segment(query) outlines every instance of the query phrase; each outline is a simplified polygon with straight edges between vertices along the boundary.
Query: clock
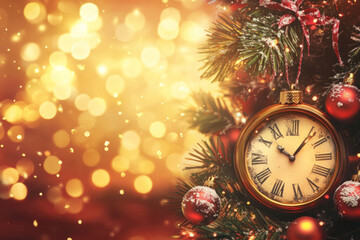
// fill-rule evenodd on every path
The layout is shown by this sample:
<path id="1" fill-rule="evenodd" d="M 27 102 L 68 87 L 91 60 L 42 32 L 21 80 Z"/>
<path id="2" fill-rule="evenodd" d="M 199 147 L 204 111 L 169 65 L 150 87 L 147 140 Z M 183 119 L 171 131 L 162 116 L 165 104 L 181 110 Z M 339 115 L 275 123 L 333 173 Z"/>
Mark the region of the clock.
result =
<path id="1" fill-rule="evenodd" d="M 293 90 L 280 93 L 280 103 L 271 106 L 258 113 L 249 120 L 238 140 L 235 151 L 234 165 L 237 176 L 249 193 L 258 201 L 266 206 L 274 209 L 295 212 L 307 210 L 321 203 L 337 186 L 344 176 L 347 165 L 345 146 L 341 137 L 324 113 L 310 105 L 302 103 L 302 92 Z"/>

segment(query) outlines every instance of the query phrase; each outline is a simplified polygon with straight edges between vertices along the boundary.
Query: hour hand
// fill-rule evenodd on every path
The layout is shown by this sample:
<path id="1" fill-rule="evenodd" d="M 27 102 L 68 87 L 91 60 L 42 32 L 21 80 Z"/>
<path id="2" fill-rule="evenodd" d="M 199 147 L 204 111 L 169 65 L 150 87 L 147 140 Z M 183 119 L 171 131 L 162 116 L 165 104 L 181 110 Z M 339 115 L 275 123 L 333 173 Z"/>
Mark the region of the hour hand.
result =
<path id="1" fill-rule="evenodd" d="M 288 156 L 290 161 L 294 161 L 295 159 L 294 155 L 292 155 L 285 150 L 285 148 L 280 145 L 277 145 L 277 149 L 282 153 Z"/>
<path id="2" fill-rule="evenodd" d="M 296 150 L 293 155 L 294 157 L 304 146 L 316 133 L 315 129 L 313 126 L 309 132 L 308 136 L 307 136 Z"/>

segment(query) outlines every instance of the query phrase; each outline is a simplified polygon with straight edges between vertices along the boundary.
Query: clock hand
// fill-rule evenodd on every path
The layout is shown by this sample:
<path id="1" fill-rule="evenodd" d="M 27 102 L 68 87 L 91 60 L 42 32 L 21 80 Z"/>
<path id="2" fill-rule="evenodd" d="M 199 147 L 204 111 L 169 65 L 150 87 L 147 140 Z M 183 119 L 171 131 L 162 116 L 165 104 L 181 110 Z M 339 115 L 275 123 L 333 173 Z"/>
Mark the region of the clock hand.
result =
<path id="1" fill-rule="evenodd" d="M 307 136 L 296 150 L 293 155 L 294 157 L 304 146 L 316 133 L 315 129 L 313 128 L 315 127 L 312 127 L 308 134 L 308 136 Z"/>
<path id="2" fill-rule="evenodd" d="M 295 159 L 295 157 L 296 156 L 292 155 L 285 150 L 285 148 L 275 142 L 277 145 L 277 149 L 282 153 L 289 157 L 289 159 L 292 163 Z"/>

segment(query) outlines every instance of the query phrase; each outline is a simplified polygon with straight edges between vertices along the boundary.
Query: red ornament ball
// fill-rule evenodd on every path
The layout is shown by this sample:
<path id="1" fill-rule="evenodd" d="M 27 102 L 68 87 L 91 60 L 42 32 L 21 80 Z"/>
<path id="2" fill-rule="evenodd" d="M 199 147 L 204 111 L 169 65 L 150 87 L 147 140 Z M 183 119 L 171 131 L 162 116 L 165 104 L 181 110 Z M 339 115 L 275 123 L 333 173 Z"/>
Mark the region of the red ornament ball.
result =
<path id="1" fill-rule="evenodd" d="M 336 84 L 329 92 L 326 98 L 325 102 L 325 106 L 327 111 L 329 115 L 338 120 L 345 121 L 350 121 L 354 119 L 359 113 L 360 107 L 360 92 L 358 88 L 352 85 Z"/>
<path id="2" fill-rule="evenodd" d="M 352 181 L 346 181 L 336 189 L 334 196 L 334 198 L 335 204 L 339 214 L 344 218 L 346 219 L 359 220 L 360 218 L 360 183 Z"/>
<path id="3" fill-rule="evenodd" d="M 244 2 L 246 3 L 242 3 L 243 1 L 238 2 L 240 3 L 233 3 L 230 7 L 231 11 L 236 11 L 240 9 L 242 9 L 247 6 L 247 4 L 245 0 Z"/>
<path id="4" fill-rule="evenodd" d="M 260 110 L 272 104 L 272 102 L 269 98 L 268 96 L 270 92 L 269 88 L 265 86 L 258 86 L 256 87 L 248 90 L 248 94 L 247 98 L 245 98 L 239 99 L 239 101 L 242 106 L 243 113 L 247 116 L 250 116 L 256 113 Z"/>
<path id="5" fill-rule="evenodd" d="M 220 133 L 219 135 L 224 145 L 227 145 L 231 147 L 232 148 L 234 147 L 236 143 L 241 132 L 241 129 L 236 127 L 234 127 L 227 129 L 224 133 Z"/>
<path id="6" fill-rule="evenodd" d="M 323 230 L 319 224 L 317 220 L 311 217 L 303 216 L 305 217 L 300 217 L 296 219 L 291 223 L 289 227 L 286 235 L 288 240 L 321 240 L 325 239 L 325 235 Z"/>
<path id="7" fill-rule="evenodd" d="M 221 201 L 215 190 L 211 188 L 204 186 L 196 186 L 188 191 L 184 196 L 182 202 L 182 211 L 186 219 L 192 223 L 198 225 L 207 225 L 213 221 L 218 217 L 220 211 Z"/>

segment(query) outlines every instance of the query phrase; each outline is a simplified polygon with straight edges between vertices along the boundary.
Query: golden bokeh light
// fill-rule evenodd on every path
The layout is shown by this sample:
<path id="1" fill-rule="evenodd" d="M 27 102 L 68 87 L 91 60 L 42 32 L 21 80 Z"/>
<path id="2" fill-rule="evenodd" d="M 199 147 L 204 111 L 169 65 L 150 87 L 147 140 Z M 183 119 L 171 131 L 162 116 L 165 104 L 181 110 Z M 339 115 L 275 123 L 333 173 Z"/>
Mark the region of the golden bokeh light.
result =
<path id="1" fill-rule="evenodd" d="M 68 32 L 59 36 L 57 41 L 57 45 L 60 50 L 66 53 L 70 53 L 72 49 L 72 47 L 75 42 L 75 41 Z"/>
<path id="2" fill-rule="evenodd" d="M 70 31 L 70 36 L 74 39 L 80 39 L 86 37 L 86 36 L 88 33 L 88 26 L 86 22 L 84 21 L 79 21 L 74 25 L 73 25 Z"/>
<path id="3" fill-rule="evenodd" d="M 23 118 L 27 123 L 34 122 L 39 119 L 39 114 L 37 110 L 35 105 L 28 105 L 23 108 L 23 114 L 22 112 Z"/>
<path id="4" fill-rule="evenodd" d="M 141 175 L 136 178 L 134 182 L 134 186 L 136 191 L 142 194 L 146 194 L 150 192 L 152 190 L 153 184 L 151 178 L 145 175 Z"/>
<path id="5" fill-rule="evenodd" d="M 181 170 L 180 166 L 182 162 L 183 156 L 177 153 L 171 153 L 166 159 L 166 165 L 169 170 L 176 173 L 180 173 L 182 169 Z"/>
<path id="6" fill-rule="evenodd" d="M 50 24 L 54 26 L 59 25 L 63 20 L 63 15 L 61 13 L 57 12 L 55 13 L 49 13 L 47 17 L 47 19 L 49 23 Z"/>
<path id="7" fill-rule="evenodd" d="M 26 158 L 21 158 L 23 159 L 18 160 L 16 164 L 16 170 L 18 171 L 19 175 L 26 179 L 33 174 L 35 167 L 33 163 L 30 159 Z"/>
<path id="8" fill-rule="evenodd" d="M 82 156 L 82 161 L 83 159 L 84 164 L 90 167 L 96 166 L 99 162 L 100 160 L 100 156 L 99 152 L 95 149 L 91 149 L 91 148 L 85 151 Z"/>
<path id="9" fill-rule="evenodd" d="M 138 166 L 139 170 L 140 173 L 143 174 L 152 174 L 155 170 L 156 167 L 155 166 L 154 162 L 150 160 L 144 160 L 140 161 Z"/>
<path id="10" fill-rule="evenodd" d="M 74 72 L 70 71 L 68 68 L 64 67 L 57 67 L 51 70 L 51 83 L 49 83 L 49 85 L 59 83 L 70 84 L 74 78 Z"/>
<path id="11" fill-rule="evenodd" d="M 47 195 L 47 197 L 49 201 L 53 203 L 57 203 L 61 202 L 62 198 L 62 192 L 60 188 L 58 187 L 52 187 L 48 190 Z"/>
<path id="12" fill-rule="evenodd" d="M 9 138 L 12 142 L 18 143 L 23 141 L 25 137 L 25 131 L 23 126 L 21 125 L 15 125 L 17 126 L 12 126 L 7 132 L 7 134 Z"/>
<path id="13" fill-rule="evenodd" d="M 92 116 L 91 114 L 87 112 L 84 112 L 80 114 L 78 118 L 78 124 L 82 127 L 89 129 L 93 128 L 96 124 L 96 117 Z"/>
<path id="14" fill-rule="evenodd" d="M 114 157 L 111 163 L 113 169 L 118 172 L 124 172 L 128 170 L 130 166 L 130 163 L 128 159 L 122 156 L 118 155 Z"/>
<path id="15" fill-rule="evenodd" d="M 107 78 L 105 85 L 107 92 L 111 95 L 117 94 L 122 93 L 125 87 L 125 82 L 123 78 L 119 75 L 112 75 Z"/>
<path id="16" fill-rule="evenodd" d="M 68 213 L 73 214 L 77 214 L 81 212 L 83 208 L 83 204 L 84 205 L 82 200 L 78 198 L 72 198 L 66 201 L 65 208 Z"/>
<path id="17" fill-rule="evenodd" d="M 141 63 L 138 58 L 132 57 L 126 57 L 128 58 L 124 58 L 121 65 L 122 71 L 125 76 L 130 78 L 134 78 L 138 77 L 141 73 L 142 72 L 142 68 Z"/>
<path id="18" fill-rule="evenodd" d="M 193 21 L 187 21 L 183 23 L 182 22 L 180 33 L 181 37 L 185 40 L 189 42 L 199 43 L 204 41 L 206 37 L 206 34 L 205 29 L 204 29 L 197 23 Z"/>
<path id="19" fill-rule="evenodd" d="M 61 162 L 59 158 L 55 156 L 50 156 L 46 158 L 43 164 L 43 167 L 46 172 L 52 175 L 54 175 L 58 173 L 61 169 Z"/>
<path id="20" fill-rule="evenodd" d="M 90 47 L 88 42 L 84 40 L 81 40 L 74 43 L 71 48 L 71 54 L 74 59 L 79 60 L 83 60 L 87 58 L 90 54 Z"/>
<path id="21" fill-rule="evenodd" d="M 57 107 L 56 106 L 53 102 L 47 101 L 46 101 L 42 103 L 39 108 L 39 113 L 42 118 L 47 119 L 53 119 L 56 115 L 57 111 Z"/>
<path id="22" fill-rule="evenodd" d="M 166 128 L 165 124 L 159 121 L 154 121 L 156 122 L 151 123 L 149 130 L 151 135 L 156 138 L 162 138 L 166 133 Z"/>
<path id="23" fill-rule="evenodd" d="M 28 191 L 26 186 L 22 183 L 15 183 L 11 188 L 10 190 L 10 194 L 9 195 L 16 200 L 24 200 L 27 196 Z"/>
<path id="24" fill-rule="evenodd" d="M 53 92 L 55 97 L 59 100 L 65 100 L 69 98 L 70 98 L 71 94 L 71 87 L 67 84 L 61 83 L 57 83 L 54 88 Z"/>
<path id="25" fill-rule="evenodd" d="M 181 0 L 173 4 L 166 0 L 150 3 L 134 2 L 111 4 L 104 1 L 71 1 L 67 0 L 51 1 L 28 0 L 22 3 L 13 4 L 0 8 L 0 25 L 7 37 L 3 39 L 4 50 L 0 55 L 0 66 L 4 70 L 3 77 L 5 89 L 0 111 L 3 121 L 0 125 L 2 164 L 0 168 L 0 180 L 3 186 L 0 192 L 0 199 L 24 200 L 24 207 L 28 206 L 29 211 L 40 211 L 30 222 L 30 226 L 39 230 L 51 228 L 52 217 L 64 216 L 64 225 L 69 226 L 66 221 L 71 221 L 77 227 L 89 227 L 94 217 L 100 222 L 109 223 L 103 200 L 115 201 L 119 198 L 126 201 L 142 194 L 144 198 L 157 198 L 163 189 L 168 189 L 171 183 L 170 179 L 178 174 L 187 144 L 195 142 L 183 123 L 178 125 L 179 108 L 189 99 L 190 89 L 199 85 L 193 80 L 199 77 L 196 50 L 203 32 L 205 9 L 189 10 L 182 6 Z M 109 232 L 105 229 L 106 233 L 117 239 L 117 232 L 127 239 L 146 238 L 140 234 L 127 235 L 115 228 Z M 43 220 L 41 211 L 46 211 L 49 223 Z M 75 239 L 77 234 L 71 236 L 69 231 L 64 238 Z M 40 238 L 48 234 L 37 230 Z M 119 210 L 127 205 L 119 204 Z M 37 204 L 32 210 L 32 202 Z M 156 235 L 160 240 L 165 237 Z M 110 196 L 103 198 L 98 195 Z"/>
<path id="26" fill-rule="evenodd" d="M 41 7 L 39 3 L 37 2 L 31 2 L 27 4 L 26 5 L 24 9 L 24 15 L 26 19 L 30 20 L 34 20 L 40 16 L 41 11 Z"/>
<path id="27" fill-rule="evenodd" d="M 178 36 L 179 32 L 179 26 L 177 21 L 172 18 L 165 18 L 159 23 L 158 28 L 158 34 L 160 37 L 161 38 L 165 40 L 172 40 L 176 38 Z"/>
<path id="28" fill-rule="evenodd" d="M 56 51 L 51 54 L 49 60 L 50 63 L 53 67 L 66 66 L 67 62 L 67 55 L 60 51 Z"/>
<path id="29" fill-rule="evenodd" d="M 82 196 L 84 191 L 82 182 L 78 179 L 70 179 L 66 184 L 66 191 L 69 196 L 76 198 Z"/>
<path id="30" fill-rule="evenodd" d="M 11 123 L 15 124 L 20 122 L 22 120 L 23 114 L 22 108 L 21 108 L 19 104 L 14 104 L 7 108 L 4 115 L 6 120 Z"/>
<path id="31" fill-rule="evenodd" d="M 171 87 L 171 93 L 174 98 L 178 99 L 182 99 L 182 100 L 186 99 L 189 95 L 190 94 L 190 90 L 187 83 L 183 81 L 178 81 L 174 83 L 173 83 Z"/>
<path id="32" fill-rule="evenodd" d="M 45 6 L 42 3 L 38 2 L 30 2 L 26 4 L 24 8 L 23 13 L 27 21 L 31 23 L 36 24 L 42 22 L 46 17 L 46 10 Z"/>
<path id="33" fill-rule="evenodd" d="M 99 97 L 95 98 L 94 98 L 89 101 L 88 109 L 89 113 L 93 116 L 100 116 L 104 114 L 107 108 L 107 105 L 104 99 Z"/>
<path id="34" fill-rule="evenodd" d="M 159 50 L 161 54 L 162 55 L 166 57 L 170 57 L 174 55 L 175 54 L 176 46 L 174 42 L 174 41 L 159 39 L 158 39 L 156 43 L 156 45 Z"/>
<path id="35" fill-rule="evenodd" d="M 126 15 L 125 20 L 125 24 L 130 27 L 137 31 L 141 30 L 144 27 L 146 20 L 143 14 L 138 10 L 134 10 L 134 11 Z"/>
<path id="36" fill-rule="evenodd" d="M 2 184 L 7 185 L 11 185 L 16 183 L 19 179 L 19 174 L 17 170 L 17 169 L 9 167 L 2 170 L 1 175 L 1 180 Z"/>
<path id="37" fill-rule="evenodd" d="M 189 9 L 196 9 L 200 7 L 204 4 L 205 0 L 181 0 L 182 3 L 184 7 L 188 8 Z"/>
<path id="38" fill-rule="evenodd" d="M 125 24 L 119 24 L 115 29 L 115 35 L 118 40 L 122 42 L 128 42 L 132 40 L 134 36 L 135 32 L 135 31 L 132 27 Z"/>
<path id="39" fill-rule="evenodd" d="M 80 17 L 86 21 L 90 22 L 94 22 L 98 17 L 99 11 L 97 5 L 96 5 L 93 3 L 92 3 L 89 2 L 82 5 L 81 4 L 80 11 Z"/>
<path id="40" fill-rule="evenodd" d="M 88 108 L 91 98 L 86 94 L 80 94 L 76 96 L 75 101 L 74 103 L 76 108 L 80 111 L 84 111 L 88 110 Z"/>
<path id="41" fill-rule="evenodd" d="M 92 173 L 92 177 L 91 178 L 94 185 L 101 188 L 105 187 L 109 184 L 110 180 L 110 176 L 108 172 L 104 169 L 97 169 Z"/>
<path id="42" fill-rule="evenodd" d="M 121 146 L 124 148 L 128 150 L 134 150 L 138 148 L 140 144 L 141 140 L 141 139 L 137 132 L 132 130 L 130 130 L 123 133 L 121 141 Z"/>
<path id="43" fill-rule="evenodd" d="M 62 130 L 59 130 L 54 133 L 52 138 L 55 145 L 59 148 L 63 148 L 67 147 L 70 143 L 70 138 L 69 134 L 66 131 L 61 129 Z"/>
<path id="44" fill-rule="evenodd" d="M 141 59 L 143 63 L 146 67 L 151 68 L 153 67 L 159 62 L 160 58 L 160 52 L 157 48 L 153 47 L 146 47 L 142 50 L 141 55 Z"/>
<path id="45" fill-rule="evenodd" d="M 22 48 L 21 52 L 21 56 L 24 61 L 30 62 L 34 61 L 38 59 L 40 55 L 40 48 L 38 44 L 36 43 L 26 43 Z"/>
<path id="46" fill-rule="evenodd" d="M 175 20 L 178 24 L 179 23 L 181 19 L 181 14 L 179 10 L 173 7 L 169 7 L 165 9 L 161 12 L 160 19 L 160 20 L 167 19 L 167 18 Z"/>

